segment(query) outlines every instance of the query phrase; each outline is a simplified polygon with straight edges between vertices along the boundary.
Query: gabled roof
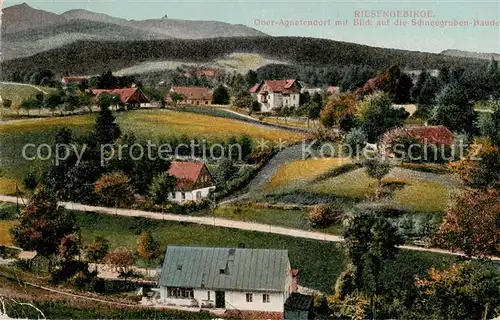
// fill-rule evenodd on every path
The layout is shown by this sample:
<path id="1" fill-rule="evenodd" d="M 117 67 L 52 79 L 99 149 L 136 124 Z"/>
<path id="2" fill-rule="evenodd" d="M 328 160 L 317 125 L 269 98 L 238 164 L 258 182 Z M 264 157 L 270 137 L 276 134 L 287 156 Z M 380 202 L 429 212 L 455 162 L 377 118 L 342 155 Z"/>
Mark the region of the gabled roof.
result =
<path id="1" fill-rule="evenodd" d="M 176 190 L 192 190 L 200 175 L 202 171 L 205 166 L 205 164 L 201 162 L 188 162 L 172 161 L 168 173 L 176 178 Z"/>
<path id="2" fill-rule="evenodd" d="M 128 103 L 133 96 L 138 92 L 139 92 L 141 96 L 140 98 L 141 102 L 149 102 L 149 100 L 142 92 L 139 88 L 135 87 L 136 88 L 131 88 L 109 89 L 91 89 L 91 92 L 98 97 L 100 95 L 105 93 L 113 95 L 119 95 L 121 104 L 122 103 Z"/>
<path id="3" fill-rule="evenodd" d="M 176 287 L 217 289 L 236 290 L 269 291 L 281 292 L 285 290 L 285 282 L 289 265 L 288 250 L 229 248 L 205 247 L 174 246 L 170 245 L 167 249 L 159 282 L 159 286 Z"/>
<path id="4" fill-rule="evenodd" d="M 445 145 L 449 146 L 453 145 L 454 139 L 454 134 L 446 127 L 441 125 L 439 126 L 421 126 L 409 127 L 405 128 L 406 132 L 412 137 L 420 140 L 424 142 L 441 145 Z"/>
<path id="5" fill-rule="evenodd" d="M 210 89 L 205 87 L 187 86 L 175 86 L 170 90 L 182 95 L 187 99 L 204 100 L 211 100 L 212 98 L 212 93 Z"/>
<path id="6" fill-rule="evenodd" d="M 295 83 L 299 88 L 301 87 L 297 80 L 295 79 L 288 79 L 286 80 L 266 80 L 254 85 L 250 90 L 251 93 L 255 93 L 260 91 L 261 88 L 265 86 L 268 91 L 270 92 L 274 92 L 289 93 L 293 91 L 293 87 Z"/>

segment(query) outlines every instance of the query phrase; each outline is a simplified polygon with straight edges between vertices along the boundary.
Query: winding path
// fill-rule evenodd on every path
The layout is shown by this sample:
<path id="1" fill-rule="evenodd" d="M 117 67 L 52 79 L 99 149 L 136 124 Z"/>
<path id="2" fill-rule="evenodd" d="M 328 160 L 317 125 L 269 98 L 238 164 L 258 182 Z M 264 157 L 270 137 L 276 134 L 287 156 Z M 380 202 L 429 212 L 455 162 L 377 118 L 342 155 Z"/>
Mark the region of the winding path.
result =
<path id="1" fill-rule="evenodd" d="M 341 242 L 345 239 L 339 236 L 323 233 L 282 227 L 265 224 L 240 221 L 210 217 L 202 217 L 179 215 L 155 212 L 127 209 L 119 209 L 104 207 L 92 206 L 68 202 L 62 202 L 59 204 L 70 210 L 94 212 L 105 214 L 133 217 L 141 217 L 150 219 L 170 221 L 194 223 L 202 225 L 209 225 L 219 227 L 276 234 L 299 238 L 303 238 L 322 241 L 335 242 Z M 428 248 L 413 246 L 400 246 L 401 249 L 435 253 L 459 256 L 464 256 L 463 254 L 440 249 Z M 0 202 L 18 203 L 18 199 L 16 197 L 0 195 Z M 490 257 L 495 261 L 500 261 L 500 257 Z M 25 203 L 28 199 L 23 199 Z"/>

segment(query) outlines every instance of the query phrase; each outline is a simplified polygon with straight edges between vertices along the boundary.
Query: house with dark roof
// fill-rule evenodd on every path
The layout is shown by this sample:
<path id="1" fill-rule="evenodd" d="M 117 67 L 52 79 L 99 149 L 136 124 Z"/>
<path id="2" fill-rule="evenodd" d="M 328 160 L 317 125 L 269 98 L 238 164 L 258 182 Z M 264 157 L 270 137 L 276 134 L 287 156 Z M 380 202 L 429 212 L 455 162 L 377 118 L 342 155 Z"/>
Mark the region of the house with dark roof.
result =
<path id="1" fill-rule="evenodd" d="M 179 94 L 183 98 L 177 103 L 180 105 L 209 105 L 212 103 L 212 99 L 213 95 L 211 89 L 205 87 L 187 86 L 173 86 L 170 91 L 170 93 L 166 99 L 168 104 L 173 102 L 171 96 L 174 93 Z"/>
<path id="2" fill-rule="evenodd" d="M 176 178 L 176 186 L 173 192 L 170 193 L 168 197 L 169 201 L 181 203 L 188 201 L 199 201 L 208 197 L 211 191 L 216 189 L 215 182 L 206 165 L 202 162 L 190 162 L 172 161 L 168 173 Z"/>
<path id="3" fill-rule="evenodd" d="M 272 112 L 280 109 L 284 107 L 288 107 L 295 108 L 299 107 L 300 95 L 302 87 L 296 79 L 290 79 L 286 80 L 266 80 L 256 84 L 250 89 L 250 93 L 255 100 L 259 102 L 261 108 L 260 112 Z"/>
<path id="4" fill-rule="evenodd" d="M 142 105 L 150 102 L 150 99 L 143 93 L 141 89 L 136 87 L 130 88 L 108 89 L 91 89 L 92 94 L 97 98 L 103 94 L 118 95 L 120 104 L 128 108 L 132 108 L 141 107 Z"/>
<path id="5" fill-rule="evenodd" d="M 179 246 L 169 245 L 166 252 L 164 262 L 159 280 L 159 287 L 161 303 L 167 305 L 222 309 L 226 311 L 226 315 L 242 318 L 251 314 L 256 319 L 283 319 L 286 302 L 293 293 L 294 272 L 291 267 L 287 250 L 234 248 L 202 247 Z"/>

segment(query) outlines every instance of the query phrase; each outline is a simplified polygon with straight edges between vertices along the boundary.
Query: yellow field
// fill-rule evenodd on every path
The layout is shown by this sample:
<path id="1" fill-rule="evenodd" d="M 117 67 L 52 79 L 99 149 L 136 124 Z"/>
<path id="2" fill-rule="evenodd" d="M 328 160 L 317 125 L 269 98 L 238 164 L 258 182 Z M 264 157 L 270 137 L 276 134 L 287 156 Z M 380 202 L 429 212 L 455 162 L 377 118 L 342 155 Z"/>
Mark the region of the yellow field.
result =
<path id="1" fill-rule="evenodd" d="M 376 184 L 376 180 L 369 177 L 366 173 L 364 169 L 360 169 L 320 182 L 312 186 L 308 187 L 309 191 L 325 194 L 331 194 L 339 196 L 349 197 L 361 199 L 372 192 Z"/>
<path id="2" fill-rule="evenodd" d="M 438 183 L 418 180 L 411 180 L 403 189 L 395 191 L 393 199 L 391 199 L 391 203 L 398 207 L 412 211 L 427 212 L 436 212 L 445 210 L 448 202 L 448 190 L 442 185 Z"/>
<path id="3" fill-rule="evenodd" d="M 281 167 L 265 186 L 264 189 L 268 191 L 279 189 L 293 184 L 297 182 L 303 182 L 311 180 L 320 174 L 334 168 L 350 162 L 350 159 L 338 158 L 326 158 L 322 159 L 316 159 L 296 161 L 291 162 Z"/>
<path id="4" fill-rule="evenodd" d="M 160 138 L 168 136 L 176 136 L 185 135 L 191 138 L 214 140 L 225 140 L 232 136 L 237 136 L 245 134 L 250 136 L 256 141 L 263 139 L 277 143 L 281 140 L 289 143 L 299 141 L 303 136 L 302 134 L 275 129 L 264 128 L 257 125 L 250 124 L 235 120 L 208 116 L 199 114 L 160 110 L 142 110 L 134 112 L 126 113 L 121 114 L 117 119 L 123 131 L 131 130 L 135 131 L 138 136 L 154 138 Z"/>
<path id="5" fill-rule="evenodd" d="M 15 222 L 13 221 L 0 221 L 0 245 L 12 245 L 12 239 L 10 235 L 9 230 L 14 226 Z"/>

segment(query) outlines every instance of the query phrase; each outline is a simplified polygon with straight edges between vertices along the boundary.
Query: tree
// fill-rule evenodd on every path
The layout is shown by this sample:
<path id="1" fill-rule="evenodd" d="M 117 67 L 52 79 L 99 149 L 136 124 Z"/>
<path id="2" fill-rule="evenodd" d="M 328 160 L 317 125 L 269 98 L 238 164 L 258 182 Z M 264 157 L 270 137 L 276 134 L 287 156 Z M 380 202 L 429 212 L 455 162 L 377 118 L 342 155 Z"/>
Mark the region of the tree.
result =
<path id="1" fill-rule="evenodd" d="M 134 261 L 133 255 L 131 251 L 125 247 L 118 247 L 113 251 L 107 254 L 104 260 L 107 264 L 113 265 L 121 274 L 127 274 L 129 271 L 131 266 L 133 265 Z"/>
<path id="2" fill-rule="evenodd" d="M 149 196 L 154 204 L 165 204 L 168 200 L 168 195 L 174 191 L 176 185 L 176 181 L 175 177 L 171 176 L 167 171 L 161 173 L 154 177 L 151 183 L 149 190 Z"/>
<path id="3" fill-rule="evenodd" d="M 497 266 L 493 264 L 474 261 L 468 261 L 457 263 L 443 270 L 438 270 L 433 267 L 428 272 L 428 277 L 417 279 L 416 284 L 419 292 L 418 299 L 413 305 L 412 312 L 420 318 L 435 319 L 491 319 L 498 315 L 497 313 L 500 306 L 500 273 Z"/>
<path id="4" fill-rule="evenodd" d="M 456 199 L 454 203 L 447 211 L 440 228 L 434 237 L 434 243 L 439 246 L 448 249 L 461 251 L 468 256 L 486 257 L 500 254 L 500 190 L 494 189 L 490 189 L 485 191 L 471 190 L 466 191 Z"/>
<path id="5" fill-rule="evenodd" d="M 257 72 L 256 72 L 253 70 L 249 70 L 245 77 L 246 83 L 247 83 L 247 87 L 250 88 L 255 85 L 258 81 L 258 77 Z"/>
<path id="6" fill-rule="evenodd" d="M 346 146 L 347 152 L 351 157 L 355 157 L 359 156 L 365 147 L 367 143 L 367 138 L 365 134 L 362 129 L 358 128 L 354 128 L 345 136 L 344 141 L 344 145 Z"/>
<path id="7" fill-rule="evenodd" d="M 341 94 L 341 95 L 330 98 L 327 103 L 325 107 L 320 114 L 320 120 L 323 125 L 328 128 L 335 126 L 339 126 L 340 122 L 342 118 L 348 115 L 354 115 L 356 108 L 356 97 L 352 94 Z"/>
<path id="8" fill-rule="evenodd" d="M 463 133 L 464 132 L 469 134 L 474 133 L 475 128 L 474 124 L 477 116 L 477 114 L 473 108 L 473 106 L 469 104 L 464 106 L 457 105 L 438 105 L 434 110 L 434 114 L 430 122 L 431 124 L 438 125 L 443 125 L 455 132 Z"/>
<path id="9" fill-rule="evenodd" d="M 113 101 L 113 97 L 109 95 L 99 95 L 99 102 L 100 112 L 99 112 L 94 125 L 94 132 L 95 136 L 93 140 L 99 145 L 104 144 L 111 144 L 117 139 L 121 136 L 121 131 L 119 127 L 115 122 L 115 118 L 110 109 L 109 108 Z"/>
<path id="10" fill-rule="evenodd" d="M 465 185 L 473 188 L 484 189 L 491 188 L 489 187 L 500 189 L 500 148 L 492 145 L 488 140 L 484 142 L 474 143 L 469 149 L 469 153 L 466 158 L 462 159 L 458 162 L 452 163 L 450 165 L 454 172 L 457 173 Z"/>
<path id="11" fill-rule="evenodd" d="M 306 114 L 308 122 L 308 128 L 309 126 L 309 120 L 313 120 L 311 121 L 318 120 L 320 117 L 321 112 L 322 108 L 322 105 L 312 101 L 306 105 Z"/>
<path id="12" fill-rule="evenodd" d="M 409 115 L 405 110 L 401 109 L 392 108 L 392 101 L 390 97 L 387 93 L 380 92 L 367 96 L 358 107 L 356 115 L 360 120 L 362 129 L 366 133 L 369 142 L 374 143 L 378 140 L 381 135 L 392 128 L 402 126 Z"/>
<path id="13" fill-rule="evenodd" d="M 178 103 L 184 99 L 184 96 L 176 92 L 171 92 L 170 95 L 171 101 L 172 99 L 173 105 L 174 107 L 178 105 Z"/>
<path id="14" fill-rule="evenodd" d="M 35 98 L 28 98 L 22 101 L 20 106 L 22 110 L 23 109 L 26 110 L 26 111 L 29 117 L 30 113 L 30 110 L 35 109 L 39 106 L 39 101 Z"/>
<path id="15" fill-rule="evenodd" d="M 376 311 L 376 298 L 381 290 L 380 275 L 383 270 L 383 262 L 394 258 L 398 251 L 397 246 L 403 244 L 403 239 L 397 233 L 395 227 L 390 224 L 386 219 L 380 217 L 373 212 L 361 212 L 355 214 L 350 218 L 344 231 L 345 246 L 347 258 L 353 269 L 352 274 L 352 286 L 364 294 L 370 297 L 371 314 L 369 318 L 374 319 Z"/>
<path id="16" fill-rule="evenodd" d="M 38 187 L 29 201 L 27 205 L 20 213 L 19 222 L 11 231 L 15 243 L 25 250 L 37 251 L 41 255 L 47 258 L 51 261 L 53 257 L 59 253 L 61 241 L 66 237 L 73 234 L 77 234 L 78 229 L 74 215 L 58 205 L 57 200 L 53 194 L 49 192 L 43 187 Z"/>
<path id="17" fill-rule="evenodd" d="M 378 155 L 376 156 L 372 156 L 364 160 L 363 161 L 363 165 L 365 169 L 367 174 L 371 177 L 377 180 L 377 189 L 376 193 L 375 198 L 379 197 L 382 184 L 382 180 L 390 171 L 392 167 L 388 159 L 387 159 L 382 156 Z"/>
<path id="18" fill-rule="evenodd" d="M 241 159 L 245 161 L 252 155 L 253 149 L 253 142 L 251 137 L 245 134 L 244 134 L 239 137 L 239 141 L 238 142 L 241 148 Z"/>
<path id="19" fill-rule="evenodd" d="M 487 108 L 493 112 L 481 112 L 479 115 L 477 124 L 480 132 L 483 136 L 489 137 L 495 146 L 500 147 L 500 99 L 495 101 L 491 101 L 487 103 Z"/>
<path id="20" fill-rule="evenodd" d="M 249 113 L 251 114 L 255 112 L 260 112 L 261 110 L 261 106 L 259 102 L 254 100 L 251 104 L 249 109 Z"/>
<path id="21" fill-rule="evenodd" d="M 111 172 L 104 175 L 95 182 L 95 190 L 96 194 L 100 197 L 100 201 L 105 205 L 115 205 L 113 206 L 126 205 L 132 203 L 134 198 L 134 191 L 131 185 L 130 178 L 122 172 Z"/>
<path id="22" fill-rule="evenodd" d="M 214 176 L 215 180 L 219 186 L 221 186 L 225 187 L 227 183 L 238 171 L 238 169 L 234 164 L 232 160 L 225 158 L 224 158 L 220 160 L 219 161 L 217 168 L 214 173 Z"/>
<path id="23" fill-rule="evenodd" d="M 228 92 L 227 88 L 221 85 L 214 90 L 213 94 L 212 103 L 214 104 L 225 105 L 229 104 L 230 100 L 229 92 Z"/>
<path id="24" fill-rule="evenodd" d="M 139 236 L 137 240 L 137 254 L 142 258 L 148 261 L 150 261 L 158 258 L 161 254 L 160 249 L 160 245 L 153 237 L 151 233 L 147 232 L 142 232 Z"/>
<path id="25" fill-rule="evenodd" d="M 12 100 L 8 99 L 4 99 L 3 98 L 2 103 L 3 108 L 11 108 L 12 104 Z"/>
<path id="26" fill-rule="evenodd" d="M 337 222 L 342 219 L 343 212 L 340 208 L 330 205 L 324 204 L 320 204 L 315 206 L 309 211 L 308 216 L 310 222 L 313 227 L 318 228 L 324 228 L 329 226 L 333 223 Z"/>
<path id="27" fill-rule="evenodd" d="M 92 243 L 86 246 L 85 249 L 86 254 L 86 258 L 89 262 L 97 264 L 102 262 L 108 253 L 110 245 L 109 246 L 109 242 L 106 238 L 99 236 L 97 236 Z"/>
<path id="28" fill-rule="evenodd" d="M 51 114 L 54 115 L 55 110 L 62 104 L 62 98 L 60 94 L 58 93 L 50 93 L 47 97 L 46 95 L 43 105 L 43 107 L 50 110 Z"/>

